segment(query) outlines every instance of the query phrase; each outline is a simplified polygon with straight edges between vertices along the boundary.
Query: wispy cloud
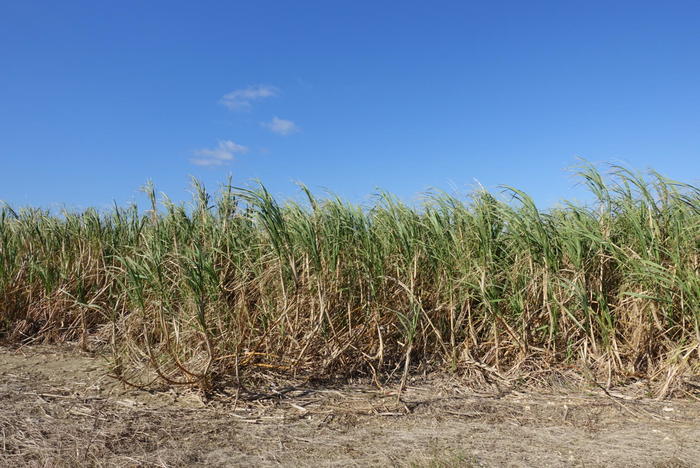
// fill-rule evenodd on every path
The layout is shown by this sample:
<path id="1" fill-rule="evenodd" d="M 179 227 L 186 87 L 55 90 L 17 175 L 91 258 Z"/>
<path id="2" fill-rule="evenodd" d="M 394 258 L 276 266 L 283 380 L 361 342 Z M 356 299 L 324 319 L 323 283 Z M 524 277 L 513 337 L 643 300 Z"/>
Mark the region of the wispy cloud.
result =
<path id="1" fill-rule="evenodd" d="M 199 149 L 194 151 L 195 158 L 190 159 L 190 162 L 196 165 L 203 166 L 217 166 L 225 164 L 233 160 L 236 154 L 243 154 L 248 152 L 248 148 L 245 146 L 237 144 L 230 140 L 222 140 L 224 141 L 219 141 L 217 147 L 209 149 L 210 148 Z"/>
<path id="2" fill-rule="evenodd" d="M 259 84 L 236 90 L 226 94 L 221 98 L 220 103 L 232 110 L 245 110 L 250 109 L 252 101 L 260 100 L 265 98 L 277 96 L 279 93 L 279 89 L 273 86 Z"/>
<path id="3" fill-rule="evenodd" d="M 271 131 L 280 135 L 289 135 L 297 132 L 301 129 L 292 121 L 279 118 L 275 116 L 270 122 L 264 122 L 260 124 L 267 128 Z"/>

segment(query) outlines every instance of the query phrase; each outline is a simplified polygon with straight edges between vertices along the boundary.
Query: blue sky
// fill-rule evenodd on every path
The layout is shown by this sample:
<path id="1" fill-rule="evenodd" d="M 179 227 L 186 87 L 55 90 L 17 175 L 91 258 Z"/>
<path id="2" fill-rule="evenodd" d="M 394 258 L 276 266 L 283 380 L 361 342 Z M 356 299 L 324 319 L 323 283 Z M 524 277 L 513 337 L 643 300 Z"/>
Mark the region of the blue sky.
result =
<path id="1" fill-rule="evenodd" d="M 565 170 L 580 156 L 595 162 L 622 162 L 641 169 L 652 167 L 669 176 L 697 184 L 700 175 L 700 2 L 496 1 L 492 2 L 332 1 L 177 2 L 141 1 L 11 1 L 0 4 L 0 199 L 15 205 L 98 207 L 139 199 L 138 188 L 149 179 L 176 200 L 186 198 L 190 174 L 214 189 L 230 174 L 237 185 L 258 177 L 280 198 L 296 196 L 294 181 L 302 181 L 319 192 L 325 188 L 354 201 L 364 201 L 379 186 L 409 200 L 430 186 L 466 192 L 478 182 L 490 188 L 509 183 L 531 193 L 541 205 L 583 196 Z"/>

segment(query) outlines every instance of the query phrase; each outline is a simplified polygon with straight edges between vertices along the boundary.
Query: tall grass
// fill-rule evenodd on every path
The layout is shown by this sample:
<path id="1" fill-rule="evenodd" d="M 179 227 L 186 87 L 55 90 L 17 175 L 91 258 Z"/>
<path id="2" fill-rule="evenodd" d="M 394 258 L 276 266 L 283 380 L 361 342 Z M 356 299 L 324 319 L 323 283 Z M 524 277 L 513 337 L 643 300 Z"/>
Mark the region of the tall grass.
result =
<path id="1" fill-rule="evenodd" d="M 570 204 L 541 211 L 525 192 L 505 187 L 506 197 L 478 190 L 465 200 L 443 193 L 428 193 L 420 207 L 412 207 L 383 192 L 368 209 L 333 198 L 319 199 L 302 186 L 307 202 L 279 204 L 262 185 L 252 189 L 232 188 L 230 182 L 214 197 L 195 181 L 192 204 L 177 204 L 157 196 L 152 184 L 145 188 L 152 205 L 145 212 L 132 205 L 103 214 L 91 209 L 54 215 L 42 209 L 0 209 L 0 333 L 8 342 L 79 340 L 85 345 L 96 340 L 110 351 L 112 372 L 131 383 L 147 386 L 146 375 L 170 385 L 196 385 L 206 389 L 225 381 L 261 373 L 311 376 L 322 378 L 366 374 L 380 381 L 398 370 L 397 376 L 419 364 L 452 371 L 480 368 L 512 379 L 548 366 L 584 366 L 613 378 L 642 377 L 665 382 L 662 392 L 685 373 L 698 371 L 700 352 L 700 190 L 652 172 L 644 175 L 613 165 L 605 175 L 586 164 L 577 173 L 597 200 L 589 206 Z"/>

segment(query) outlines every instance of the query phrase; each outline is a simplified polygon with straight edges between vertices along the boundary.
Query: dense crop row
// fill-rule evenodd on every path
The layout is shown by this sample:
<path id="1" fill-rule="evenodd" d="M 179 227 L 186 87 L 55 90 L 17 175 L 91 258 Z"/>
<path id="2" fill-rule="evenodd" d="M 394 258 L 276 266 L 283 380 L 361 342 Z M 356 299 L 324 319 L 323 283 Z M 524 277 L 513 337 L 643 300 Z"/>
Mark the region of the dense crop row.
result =
<path id="1" fill-rule="evenodd" d="M 497 197 L 480 190 L 464 201 L 444 193 L 427 194 L 420 208 L 409 206 L 387 194 L 378 195 L 373 206 L 362 208 L 334 198 L 318 199 L 302 186 L 309 202 L 280 204 L 261 186 L 253 190 L 225 187 L 214 199 L 197 183 L 193 204 L 185 206 L 158 199 L 152 187 L 147 188 L 153 207 L 145 212 L 131 206 L 102 213 L 92 210 L 55 215 L 40 209 L 0 210 L 0 334 L 11 342 L 66 339 L 98 340 L 110 351 L 112 370 L 123 378 L 141 382 L 150 373 L 162 382 L 211 386 L 229 377 L 244 377 L 252 371 L 328 377 L 364 373 L 380 378 L 420 363 L 457 371 L 477 366 L 514 377 L 544 366 L 572 364 L 615 376 L 635 376 L 667 381 L 698 368 L 700 334 L 700 190 L 651 173 L 645 176 L 614 166 L 607 177 L 587 165 L 577 173 L 598 200 L 590 206 L 568 204 L 547 211 L 539 210 L 525 193 L 510 188 Z"/>

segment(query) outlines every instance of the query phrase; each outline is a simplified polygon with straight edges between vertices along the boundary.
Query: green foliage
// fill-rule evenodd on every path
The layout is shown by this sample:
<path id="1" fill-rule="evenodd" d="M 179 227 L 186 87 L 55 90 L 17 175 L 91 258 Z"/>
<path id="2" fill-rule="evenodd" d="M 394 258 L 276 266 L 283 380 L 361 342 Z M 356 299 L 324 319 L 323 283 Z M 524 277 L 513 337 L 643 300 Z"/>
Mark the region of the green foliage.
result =
<path id="1" fill-rule="evenodd" d="M 159 200 L 152 183 L 143 188 L 151 204 L 145 213 L 132 206 L 101 214 L 92 209 L 55 215 L 41 209 L 0 209 L 0 333 L 7 340 L 22 341 L 95 338 L 111 349 L 114 373 L 135 383 L 149 372 L 169 384 L 215 385 L 218 380 L 243 376 L 247 371 L 298 373 L 328 377 L 370 371 L 390 374 L 399 364 L 422 360 L 461 369 L 476 361 L 501 369 L 528 369 L 528 363 L 557 363 L 577 361 L 621 375 L 657 376 L 669 364 L 691 366 L 700 356 L 700 189 L 650 173 L 648 177 L 615 165 L 607 176 L 585 163 L 577 173 L 597 200 L 590 207 L 568 203 L 547 211 L 540 210 L 526 193 L 506 186 L 504 201 L 483 190 L 464 201 L 445 193 L 428 193 L 420 207 L 410 206 L 383 192 L 369 209 L 335 198 L 319 199 L 302 185 L 309 204 L 277 202 L 264 187 L 234 189 L 229 181 L 214 198 L 195 179 L 191 206 L 173 204 L 165 195 Z"/>

